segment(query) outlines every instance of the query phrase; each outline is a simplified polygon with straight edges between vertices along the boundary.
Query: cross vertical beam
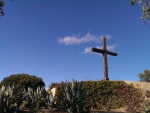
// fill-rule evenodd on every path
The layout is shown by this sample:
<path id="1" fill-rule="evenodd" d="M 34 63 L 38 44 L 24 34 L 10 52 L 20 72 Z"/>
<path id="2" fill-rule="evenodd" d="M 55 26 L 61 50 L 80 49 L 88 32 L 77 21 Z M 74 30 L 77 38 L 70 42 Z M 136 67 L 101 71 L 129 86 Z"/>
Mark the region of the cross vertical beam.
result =
<path id="1" fill-rule="evenodd" d="M 106 38 L 107 37 L 103 36 L 103 49 L 92 48 L 92 51 L 95 52 L 102 53 L 103 55 L 103 60 L 104 72 L 104 76 L 103 80 L 109 80 L 108 76 L 108 72 L 107 59 L 107 54 L 114 56 L 117 56 L 117 53 L 107 51 L 106 42 Z"/>
<path id="2" fill-rule="evenodd" d="M 108 76 L 108 72 L 107 59 L 107 53 L 105 51 L 103 54 L 103 58 L 104 72 L 104 78 L 103 79 L 105 80 L 109 80 Z M 103 50 L 106 51 L 107 51 L 106 42 L 106 37 L 103 37 Z"/>

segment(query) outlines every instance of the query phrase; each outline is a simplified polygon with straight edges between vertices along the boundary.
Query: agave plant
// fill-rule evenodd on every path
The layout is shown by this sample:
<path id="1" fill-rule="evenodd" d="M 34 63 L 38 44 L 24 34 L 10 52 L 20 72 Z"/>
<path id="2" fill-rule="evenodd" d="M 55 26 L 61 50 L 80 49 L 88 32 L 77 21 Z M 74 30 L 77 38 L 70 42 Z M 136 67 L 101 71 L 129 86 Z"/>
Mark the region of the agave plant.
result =
<path id="1" fill-rule="evenodd" d="M 55 100 L 51 92 L 47 92 L 46 99 L 46 103 L 48 107 L 53 108 L 54 106 L 54 102 Z"/>
<path id="2" fill-rule="evenodd" d="M 19 111 L 19 108 L 23 102 L 23 101 L 26 97 L 27 96 L 25 91 L 24 88 L 18 87 L 19 86 L 14 87 L 13 85 L 13 87 L 7 86 L 2 86 L 2 88 L 0 92 L 0 113 L 13 113 Z"/>
<path id="3" fill-rule="evenodd" d="M 68 113 L 83 112 L 83 108 L 86 102 L 85 101 L 85 100 L 88 96 L 88 94 L 85 88 L 84 90 L 82 87 L 82 83 L 84 82 L 78 82 L 74 80 L 72 80 L 72 86 L 70 87 L 67 82 L 62 84 L 61 86 L 61 90 L 62 90 L 65 96 L 64 100 L 66 100 L 62 102 L 60 106 L 59 104 L 59 108 L 63 109 L 67 109 Z"/>
<path id="4" fill-rule="evenodd" d="M 29 86 L 28 90 L 27 94 L 28 93 L 27 101 L 29 105 L 30 103 L 30 108 L 36 108 L 37 109 L 41 107 L 40 104 L 40 102 L 44 101 L 42 102 L 45 103 L 46 91 L 44 87 L 39 87 L 41 86 L 37 87 L 37 89 L 31 88 Z"/>

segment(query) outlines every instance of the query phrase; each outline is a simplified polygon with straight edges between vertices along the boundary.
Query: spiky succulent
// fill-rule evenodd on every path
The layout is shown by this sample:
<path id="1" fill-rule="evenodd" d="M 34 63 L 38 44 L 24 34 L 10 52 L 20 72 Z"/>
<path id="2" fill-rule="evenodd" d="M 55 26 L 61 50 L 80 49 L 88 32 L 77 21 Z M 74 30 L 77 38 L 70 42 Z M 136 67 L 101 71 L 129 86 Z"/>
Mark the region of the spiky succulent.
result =
<path id="1" fill-rule="evenodd" d="M 46 93 L 46 91 L 44 87 L 42 87 L 38 86 L 40 87 L 35 88 L 37 89 L 31 88 L 29 86 L 28 90 L 27 94 L 28 92 L 27 102 L 31 104 L 30 108 L 31 107 L 32 108 L 36 108 L 37 109 L 42 106 L 38 105 L 41 104 L 38 102 L 45 101 Z"/>
<path id="2" fill-rule="evenodd" d="M 82 112 L 83 110 L 83 108 L 86 102 L 83 101 L 87 98 L 88 94 L 85 88 L 84 90 L 82 87 L 82 82 L 78 82 L 73 79 L 72 82 L 72 86 L 70 87 L 67 82 L 62 84 L 61 86 L 61 90 L 62 90 L 65 96 L 66 100 L 64 98 L 65 102 L 62 103 L 63 105 L 59 107 L 63 108 L 63 106 L 65 110 L 66 108 L 69 113 Z"/>
<path id="3" fill-rule="evenodd" d="M 47 106 L 53 108 L 54 106 L 54 102 L 55 100 L 52 94 L 53 93 L 47 92 L 46 99 Z"/>
<path id="4" fill-rule="evenodd" d="M 11 113 L 16 112 L 20 109 L 19 108 L 23 102 L 23 101 L 26 97 L 27 96 L 25 91 L 24 88 L 23 88 L 16 86 L 17 87 L 11 86 L 13 87 L 9 86 L 2 86 L 2 88 L 0 92 L 0 112 L 3 113 Z"/>

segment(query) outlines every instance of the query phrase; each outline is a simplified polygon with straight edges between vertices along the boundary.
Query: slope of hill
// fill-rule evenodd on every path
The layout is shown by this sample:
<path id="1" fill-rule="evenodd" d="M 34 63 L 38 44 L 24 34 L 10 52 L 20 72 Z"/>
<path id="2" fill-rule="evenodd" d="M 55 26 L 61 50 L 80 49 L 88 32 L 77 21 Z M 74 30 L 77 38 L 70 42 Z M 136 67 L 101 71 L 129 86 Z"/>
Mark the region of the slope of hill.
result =
<path id="1" fill-rule="evenodd" d="M 146 82 L 141 82 L 127 81 L 123 81 L 128 84 L 133 84 L 134 87 L 140 89 L 144 91 L 150 91 L 150 83 Z"/>

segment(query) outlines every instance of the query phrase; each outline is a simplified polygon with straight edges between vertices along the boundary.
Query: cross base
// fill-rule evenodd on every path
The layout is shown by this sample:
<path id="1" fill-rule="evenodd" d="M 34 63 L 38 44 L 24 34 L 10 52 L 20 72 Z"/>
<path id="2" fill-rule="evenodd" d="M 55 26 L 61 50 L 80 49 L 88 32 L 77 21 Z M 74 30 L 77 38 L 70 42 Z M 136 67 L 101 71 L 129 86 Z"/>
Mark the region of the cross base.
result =
<path id="1" fill-rule="evenodd" d="M 109 80 L 109 78 L 105 78 L 107 77 L 103 78 L 103 80 Z"/>

